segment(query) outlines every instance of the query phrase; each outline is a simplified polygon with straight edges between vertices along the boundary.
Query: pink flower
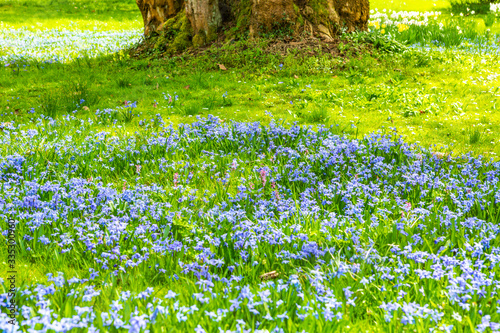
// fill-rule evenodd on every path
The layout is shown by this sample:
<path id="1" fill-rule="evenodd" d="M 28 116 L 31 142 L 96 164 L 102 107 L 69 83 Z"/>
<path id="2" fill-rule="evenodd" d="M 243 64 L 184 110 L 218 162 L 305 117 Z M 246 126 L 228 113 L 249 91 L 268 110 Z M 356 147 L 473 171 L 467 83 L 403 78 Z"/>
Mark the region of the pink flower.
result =
<path id="1" fill-rule="evenodd" d="M 262 169 L 260 171 L 260 177 L 262 182 L 262 186 L 266 186 L 265 185 L 267 181 L 266 176 L 266 170 Z"/>
<path id="2" fill-rule="evenodd" d="M 175 173 L 173 177 L 174 182 L 174 186 L 175 188 L 178 184 L 178 177 L 179 177 L 178 173 Z"/>
<path id="3" fill-rule="evenodd" d="M 407 211 L 411 210 L 411 206 L 412 207 L 410 202 L 406 202 L 403 207 L 406 211 Z"/>
<path id="4" fill-rule="evenodd" d="M 141 165 L 136 165 L 136 173 L 139 174 L 140 174 L 141 170 L 142 166 L 141 168 Z"/>

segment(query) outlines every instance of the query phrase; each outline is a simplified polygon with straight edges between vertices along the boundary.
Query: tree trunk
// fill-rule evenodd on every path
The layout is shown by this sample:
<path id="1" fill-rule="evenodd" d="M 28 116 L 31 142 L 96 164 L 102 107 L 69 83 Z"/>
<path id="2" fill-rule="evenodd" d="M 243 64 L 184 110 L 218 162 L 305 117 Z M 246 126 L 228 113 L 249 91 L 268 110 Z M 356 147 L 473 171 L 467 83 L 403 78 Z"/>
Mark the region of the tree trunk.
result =
<path id="1" fill-rule="evenodd" d="M 298 34 L 304 31 L 324 39 L 330 39 L 342 29 L 346 29 L 351 32 L 357 29 L 366 31 L 369 14 L 369 0 L 136 0 L 144 21 L 144 35 L 149 36 L 158 34 L 162 36 L 158 43 L 170 44 L 176 51 L 191 45 L 200 46 L 216 39 L 219 32 L 224 28 L 226 38 L 232 38 L 247 34 L 251 37 L 257 37 L 262 33 L 266 33 L 274 31 L 285 31 Z"/>
<path id="2" fill-rule="evenodd" d="M 183 8 L 184 4 L 184 0 L 135 0 L 141 12 L 143 18 L 144 24 L 144 34 L 149 35 L 153 33 L 158 31 L 164 22 L 169 19 L 176 16 L 181 9 Z"/>

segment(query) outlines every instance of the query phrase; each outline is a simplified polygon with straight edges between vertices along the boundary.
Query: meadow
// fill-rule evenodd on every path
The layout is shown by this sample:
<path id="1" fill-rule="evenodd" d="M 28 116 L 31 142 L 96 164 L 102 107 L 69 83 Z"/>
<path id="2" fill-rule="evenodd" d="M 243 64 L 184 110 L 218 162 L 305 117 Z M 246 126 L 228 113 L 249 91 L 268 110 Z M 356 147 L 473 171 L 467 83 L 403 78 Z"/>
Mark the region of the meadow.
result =
<path id="1" fill-rule="evenodd" d="M 201 53 L 188 52 L 168 58 L 158 50 L 138 59 L 126 51 L 141 40 L 142 20 L 133 0 L 79 1 L 0 0 L 0 241 L 15 241 L 17 247 L 0 247 L 0 330 L 10 332 L 500 332 L 499 290 L 500 152 L 500 8 L 489 13 L 450 13 L 448 1 L 373 1 L 368 33 L 341 34 L 333 50 L 306 49 L 270 52 L 279 35 L 253 41 L 244 39 L 215 45 Z M 8 316 L 12 299 L 17 307 L 15 322 Z M 19 19 L 20 10 L 32 13 Z"/>

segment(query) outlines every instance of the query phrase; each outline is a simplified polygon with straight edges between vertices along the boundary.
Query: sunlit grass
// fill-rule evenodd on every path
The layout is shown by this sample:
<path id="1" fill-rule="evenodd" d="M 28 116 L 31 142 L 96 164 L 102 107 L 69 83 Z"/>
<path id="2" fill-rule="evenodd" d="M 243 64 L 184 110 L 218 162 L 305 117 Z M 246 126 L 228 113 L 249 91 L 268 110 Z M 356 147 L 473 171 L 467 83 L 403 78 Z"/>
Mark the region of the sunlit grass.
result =
<path id="1" fill-rule="evenodd" d="M 449 7 L 450 5 L 448 1 L 442 0 L 420 0 L 416 1 L 410 0 L 370 0 L 370 8 L 375 8 L 380 10 L 387 9 L 385 10 L 406 11 L 432 11 L 441 10 Z"/>
<path id="2" fill-rule="evenodd" d="M 43 112 L 43 96 L 55 94 L 66 86 L 66 82 L 86 82 L 93 95 L 100 96 L 99 100 L 88 105 L 91 111 L 123 105 L 124 101 L 137 101 L 137 112 L 148 119 L 158 112 L 175 123 L 192 121 L 195 115 L 213 114 L 228 120 L 251 121 L 270 121 L 265 112 L 271 112 L 276 117 L 305 124 L 336 124 L 347 133 L 362 135 L 384 128 L 396 127 L 408 142 L 419 142 L 423 145 L 447 146 L 457 154 L 472 150 L 477 154 L 500 153 L 498 138 L 494 134 L 500 132 L 500 79 L 497 55 L 476 55 L 465 52 L 435 53 L 425 56 L 417 52 L 407 56 L 383 54 L 352 59 L 341 66 L 338 61 L 324 58 L 320 68 L 312 58 L 299 65 L 291 57 L 284 59 L 269 59 L 266 65 L 242 64 L 229 56 L 221 61 L 228 67 L 228 71 L 216 70 L 217 66 L 211 64 L 209 57 L 191 60 L 187 63 L 143 60 L 139 61 L 121 60 L 109 62 L 112 58 L 88 61 L 81 60 L 72 65 L 32 65 L 24 68 L 3 68 L 0 83 L 4 98 L 0 100 L 0 105 L 6 118 L 19 121 L 33 116 L 27 112 L 34 106 L 37 115 Z M 484 140 L 471 146 L 466 129 L 474 125 L 483 129 Z M 140 128 L 138 118 L 124 125 L 132 131 Z M 168 95 L 178 95 L 178 100 L 169 104 Z M 85 116 L 89 113 L 81 109 L 76 113 Z M 351 128 L 351 122 L 358 124 L 355 130 Z"/>
<path id="3" fill-rule="evenodd" d="M 72 0 L 68 1 L 64 0 L 0 0 L 0 27 L 13 28 L 25 28 L 33 30 L 55 29 L 106 30 L 112 30 L 135 29 L 142 28 L 142 18 L 139 10 L 134 0 L 114 0 L 102 1 L 80 0 Z"/>
<path id="4" fill-rule="evenodd" d="M 86 30 L 109 31 L 118 30 L 143 29 L 143 24 L 142 20 L 135 20 L 119 21 L 111 19 L 106 21 L 96 20 L 74 19 L 44 19 L 44 20 L 33 22 L 29 24 L 24 23 L 6 22 L 0 21 L 0 29 L 20 29 L 20 28 L 35 32 L 53 29 L 67 30 L 71 31 Z"/>

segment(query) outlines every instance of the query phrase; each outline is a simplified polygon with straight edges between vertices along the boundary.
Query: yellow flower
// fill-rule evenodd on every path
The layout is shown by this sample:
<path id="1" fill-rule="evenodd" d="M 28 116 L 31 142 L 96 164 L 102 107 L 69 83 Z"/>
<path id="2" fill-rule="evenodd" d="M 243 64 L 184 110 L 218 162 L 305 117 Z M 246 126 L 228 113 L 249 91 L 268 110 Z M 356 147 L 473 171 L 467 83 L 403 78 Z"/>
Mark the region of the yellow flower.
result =
<path id="1" fill-rule="evenodd" d="M 399 23 L 401 24 L 398 24 L 398 31 L 401 32 L 405 31 L 409 29 L 409 26 L 404 24 Z"/>
<path id="2" fill-rule="evenodd" d="M 381 32 L 383 35 L 385 33 L 385 29 L 382 29 Z"/>
<path id="3" fill-rule="evenodd" d="M 382 28 L 386 28 L 386 24 L 382 24 Z"/>

